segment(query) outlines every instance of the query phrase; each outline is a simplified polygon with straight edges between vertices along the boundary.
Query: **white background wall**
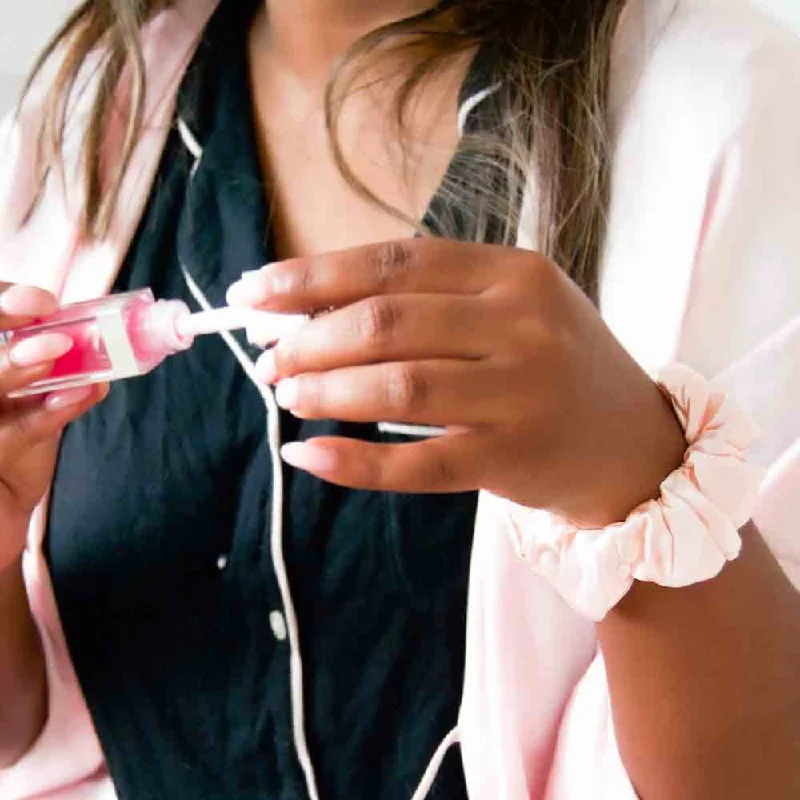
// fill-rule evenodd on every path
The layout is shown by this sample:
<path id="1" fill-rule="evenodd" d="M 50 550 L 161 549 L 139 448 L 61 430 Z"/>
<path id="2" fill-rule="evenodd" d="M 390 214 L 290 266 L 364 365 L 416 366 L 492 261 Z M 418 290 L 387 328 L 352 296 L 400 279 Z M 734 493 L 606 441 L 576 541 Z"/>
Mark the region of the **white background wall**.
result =
<path id="1" fill-rule="evenodd" d="M 13 103 L 22 81 L 36 53 L 59 23 L 76 4 L 73 0 L 0 0 L 0 114 L 8 109 Z"/>
<path id="2" fill-rule="evenodd" d="M 75 4 L 75 0 L 0 0 L 0 80 L 0 114 L 10 107 L 18 91 L 22 77 L 26 72 L 36 52 L 60 21 Z M 755 0 L 758 4 L 795 26 L 800 32 L 800 0 Z"/>
<path id="3" fill-rule="evenodd" d="M 800 0 L 757 0 L 756 4 L 767 10 L 771 11 L 779 17 L 795 27 L 800 33 Z"/>

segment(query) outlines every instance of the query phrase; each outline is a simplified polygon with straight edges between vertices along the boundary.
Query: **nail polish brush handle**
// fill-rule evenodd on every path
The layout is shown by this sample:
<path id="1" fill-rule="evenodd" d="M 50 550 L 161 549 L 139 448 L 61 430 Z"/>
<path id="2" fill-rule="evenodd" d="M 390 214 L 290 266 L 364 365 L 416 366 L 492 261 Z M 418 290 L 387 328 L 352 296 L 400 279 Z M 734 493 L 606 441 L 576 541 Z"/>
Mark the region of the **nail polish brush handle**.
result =
<path id="1" fill-rule="evenodd" d="M 176 321 L 176 327 L 180 336 L 189 337 L 242 329 L 246 329 L 248 340 L 253 344 L 264 347 L 274 344 L 281 338 L 297 329 L 308 321 L 308 317 L 301 315 L 286 314 L 233 307 L 222 307 L 185 316 Z"/>

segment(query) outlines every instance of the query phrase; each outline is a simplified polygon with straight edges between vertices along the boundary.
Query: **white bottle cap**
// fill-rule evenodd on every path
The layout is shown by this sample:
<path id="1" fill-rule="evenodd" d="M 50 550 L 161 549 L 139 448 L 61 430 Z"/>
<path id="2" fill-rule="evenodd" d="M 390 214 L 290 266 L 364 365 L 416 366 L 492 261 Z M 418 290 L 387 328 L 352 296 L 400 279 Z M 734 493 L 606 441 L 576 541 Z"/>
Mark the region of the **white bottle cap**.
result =
<path id="1" fill-rule="evenodd" d="M 158 344 L 174 352 L 186 350 L 193 344 L 195 334 L 182 329 L 186 320 L 190 320 L 192 316 L 187 305 L 179 300 L 159 300 L 148 309 L 147 325 L 142 334 L 153 337 L 154 346 Z"/>

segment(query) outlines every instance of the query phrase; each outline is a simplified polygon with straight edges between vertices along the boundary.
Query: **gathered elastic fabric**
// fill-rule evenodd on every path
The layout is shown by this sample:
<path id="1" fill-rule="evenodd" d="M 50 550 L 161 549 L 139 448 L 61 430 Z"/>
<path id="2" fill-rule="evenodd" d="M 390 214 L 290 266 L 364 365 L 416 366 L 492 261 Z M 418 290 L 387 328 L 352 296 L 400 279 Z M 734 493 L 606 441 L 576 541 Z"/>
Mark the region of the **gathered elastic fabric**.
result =
<path id="1" fill-rule="evenodd" d="M 565 601 L 586 617 L 599 621 L 625 596 L 635 579 L 670 587 L 682 587 L 715 577 L 726 563 L 738 557 L 741 547 L 740 528 L 750 519 L 764 472 L 746 461 L 747 451 L 757 436 L 756 423 L 729 397 L 691 369 L 677 363 L 660 371 L 656 381 L 670 398 L 686 437 L 687 448 L 682 465 L 662 482 L 659 497 L 636 508 L 625 521 L 599 529 L 583 529 L 550 512 L 540 511 L 528 515 L 524 525 L 514 527 L 513 535 L 518 554 L 552 584 Z"/>

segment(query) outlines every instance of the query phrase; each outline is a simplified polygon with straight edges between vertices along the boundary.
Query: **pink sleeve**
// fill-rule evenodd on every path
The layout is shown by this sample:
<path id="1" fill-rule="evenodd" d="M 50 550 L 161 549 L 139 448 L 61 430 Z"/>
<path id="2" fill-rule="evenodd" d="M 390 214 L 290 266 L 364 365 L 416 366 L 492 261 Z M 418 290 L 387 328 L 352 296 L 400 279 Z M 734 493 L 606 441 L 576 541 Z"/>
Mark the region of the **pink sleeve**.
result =
<path id="1" fill-rule="evenodd" d="M 116 796 L 104 766 L 104 758 L 68 652 L 56 605 L 49 573 L 40 546 L 43 515 L 39 511 L 33 523 L 28 550 L 24 557 L 24 569 L 31 607 L 41 635 L 46 657 L 49 698 L 47 723 L 37 742 L 15 765 L 0 772 L 0 797 L 4 800 L 111 800 Z"/>
<path id="2" fill-rule="evenodd" d="M 716 381 L 752 414 L 762 431 L 751 453 L 751 460 L 768 471 L 758 497 L 753 519 L 794 584 L 800 589 L 800 108 L 800 39 L 788 36 L 754 51 L 747 64 L 747 112 L 718 159 L 681 330 L 677 357 Z"/>
<path id="3" fill-rule="evenodd" d="M 544 800 L 637 800 L 637 795 L 629 779 L 620 757 L 615 737 L 605 668 L 602 656 L 598 654 L 574 691 L 562 720 L 548 784 Z"/>
<path id="4" fill-rule="evenodd" d="M 707 216 L 697 254 L 676 357 L 718 382 L 755 416 L 763 433 L 752 454 L 755 461 L 768 470 L 752 517 L 790 580 L 800 591 L 800 103 L 800 45 L 788 38 L 755 51 L 746 65 L 747 112 L 720 157 L 708 201 Z M 636 794 L 624 769 L 615 739 L 608 686 L 602 656 L 598 655 L 576 686 L 562 720 L 545 800 L 636 800 Z"/>
<path id="5" fill-rule="evenodd" d="M 760 494 L 754 520 L 764 535 L 777 559 L 796 588 L 800 591 L 800 440 L 798 440 L 771 469 Z M 800 347 L 798 347 L 796 363 L 800 364 Z"/>
<path id="6" fill-rule="evenodd" d="M 85 701 L 75 675 L 61 625 L 48 569 L 41 548 L 45 523 L 44 502 L 34 515 L 23 565 L 30 604 L 45 651 L 48 688 L 48 718 L 44 729 L 32 747 L 14 766 L 0 771 L 0 799 L 8 800 L 112 800 L 115 796 L 111 782 L 104 767 L 104 760 Z M 18 281 L 20 269 L 26 269 L 27 262 L 14 256 L 20 249 L 17 229 L 19 210 L 26 208 L 31 192 L 37 184 L 25 144 L 37 138 L 29 132 L 35 128 L 35 119 L 28 119 L 27 109 L 17 118 L 10 115 L 0 122 L 0 276 L 3 280 Z M 64 227 L 51 226 L 52 251 L 42 263 L 51 265 L 59 262 L 61 246 L 67 239 L 58 235 Z M 53 290 L 59 282 L 54 270 L 36 272 L 36 282 Z"/>
<path id="7" fill-rule="evenodd" d="M 49 573 L 41 548 L 44 526 L 44 502 L 34 516 L 23 561 L 24 572 L 31 607 L 45 651 L 48 687 L 48 718 L 44 729 L 32 747 L 14 766 L 0 771 L 0 799 L 7 800 L 111 800 L 116 796 L 104 766 L 104 758 L 85 702 L 74 672 L 57 609 Z M 13 258 L 16 251 L 18 215 L 37 184 L 25 144 L 37 138 L 29 132 L 35 128 L 35 119 L 28 119 L 27 109 L 16 119 L 12 114 L 0 121 L 0 252 L 0 278 L 16 282 L 26 261 Z M 49 272 L 43 270 L 37 282 L 52 289 L 58 281 Z M 51 263 L 56 263 L 58 246 L 63 241 L 54 229 L 50 238 L 55 243 Z"/>

